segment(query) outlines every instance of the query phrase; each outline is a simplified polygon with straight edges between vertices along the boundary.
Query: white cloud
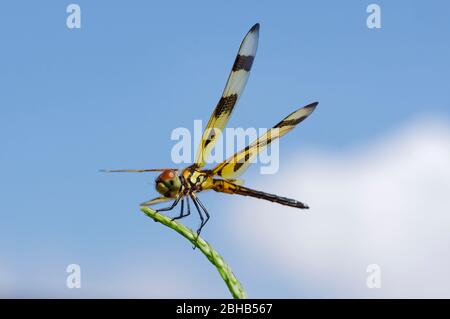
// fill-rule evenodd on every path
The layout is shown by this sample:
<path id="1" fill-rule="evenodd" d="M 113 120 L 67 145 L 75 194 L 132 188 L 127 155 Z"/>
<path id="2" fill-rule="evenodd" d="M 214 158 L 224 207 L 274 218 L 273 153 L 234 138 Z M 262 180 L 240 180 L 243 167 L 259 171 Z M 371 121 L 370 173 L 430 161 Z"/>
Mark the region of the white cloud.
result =
<path id="1" fill-rule="evenodd" d="M 237 212 L 231 216 L 230 228 L 246 254 L 254 256 L 254 264 L 264 262 L 271 270 L 269 277 L 285 281 L 291 292 L 286 297 L 306 296 L 322 297 L 450 297 L 450 180 L 450 130 L 447 123 L 430 121 L 415 122 L 398 132 L 360 149 L 335 154 L 312 152 L 292 157 L 291 162 L 282 164 L 283 173 L 271 176 L 263 176 L 250 186 L 303 201 L 312 208 L 305 213 L 292 208 L 252 199 L 239 201 Z M 366 285 L 366 267 L 370 264 L 378 264 L 381 268 L 381 289 L 368 289 Z M 272 292 L 261 292 L 261 296 L 270 297 Z"/>

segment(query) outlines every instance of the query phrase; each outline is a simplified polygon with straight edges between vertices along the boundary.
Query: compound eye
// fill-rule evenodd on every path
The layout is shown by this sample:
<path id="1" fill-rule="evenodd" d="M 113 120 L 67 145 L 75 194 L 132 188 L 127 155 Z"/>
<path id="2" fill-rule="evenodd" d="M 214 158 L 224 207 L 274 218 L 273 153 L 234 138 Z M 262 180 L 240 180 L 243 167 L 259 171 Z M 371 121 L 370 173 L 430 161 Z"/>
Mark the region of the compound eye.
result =
<path id="1" fill-rule="evenodd" d="M 172 170 L 165 170 L 158 176 L 157 180 L 163 182 L 165 182 L 174 179 L 176 176 L 175 172 Z"/>
<path id="2" fill-rule="evenodd" d="M 167 193 L 169 190 L 169 188 L 164 184 L 166 183 L 161 182 L 157 182 L 156 185 L 156 189 L 159 193 L 163 195 Z"/>
<path id="3" fill-rule="evenodd" d="M 177 174 L 175 170 L 165 170 L 157 177 L 156 182 L 156 188 L 159 193 L 165 196 L 173 196 L 180 190 L 181 186 L 181 181 Z"/>

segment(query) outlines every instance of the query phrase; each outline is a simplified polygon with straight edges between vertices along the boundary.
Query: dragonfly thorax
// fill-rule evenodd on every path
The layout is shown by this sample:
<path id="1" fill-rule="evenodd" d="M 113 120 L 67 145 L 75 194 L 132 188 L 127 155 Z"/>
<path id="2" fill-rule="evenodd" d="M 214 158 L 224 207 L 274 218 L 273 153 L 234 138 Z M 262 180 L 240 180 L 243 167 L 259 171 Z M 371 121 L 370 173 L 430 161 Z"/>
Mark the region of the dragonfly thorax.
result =
<path id="1" fill-rule="evenodd" d="M 182 185 L 181 181 L 178 175 L 176 170 L 165 169 L 156 179 L 155 184 L 156 189 L 162 196 L 174 198 L 180 192 Z"/>
<path id="2" fill-rule="evenodd" d="M 191 191 L 197 192 L 205 189 L 209 189 L 211 187 L 213 179 L 211 172 L 206 170 L 202 170 L 198 169 L 195 165 L 188 167 L 181 172 L 181 174 L 184 184 L 183 186 Z"/>

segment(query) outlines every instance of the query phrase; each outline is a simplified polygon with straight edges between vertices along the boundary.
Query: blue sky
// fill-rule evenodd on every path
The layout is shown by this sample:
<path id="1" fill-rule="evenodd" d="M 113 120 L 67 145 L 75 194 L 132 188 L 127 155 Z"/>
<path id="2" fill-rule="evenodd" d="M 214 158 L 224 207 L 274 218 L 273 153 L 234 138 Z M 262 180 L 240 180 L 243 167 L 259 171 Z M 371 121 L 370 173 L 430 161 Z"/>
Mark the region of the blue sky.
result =
<path id="1" fill-rule="evenodd" d="M 281 164 L 300 148 L 337 153 L 367 144 L 415 119 L 434 117 L 448 122 L 450 106 L 450 84 L 449 4 L 444 1 L 376 1 L 382 8 L 382 29 L 372 31 L 366 27 L 368 1 L 288 1 L 281 3 L 270 1 L 229 1 L 221 3 L 202 1 L 147 2 L 77 1 L 81 8 L 81 30 L 71 30 L 66 27 L 66 6 L 71 2 L 51 1 L 28 2 L 11 1 L 3 4 L 0 25 L 1 48 L 0 53 L 0 137 L 1 197 L 0 212 L 0 296 L 58 296 L 70 297 L 115 296 L 228 297 L 227 293 L 217 274 L 201 255 L 174 234 L 149 220 L 138 211 L 138 203 L 154 197 L 153 175 L 105 175 L 98 172 L 99 168 L 141 168 L 170 166 L 171 132 L 176 127 L 192 128 L 194 119 L 207 120 L 220 96 L 241 39 L 254 23 L 261 23 L 259 49 L 246 90 L 228 125 L 236 127 L 269 127 L 300 106 L 316 101 L 321 102 L 314 114 L 281 142 Z M 224 228 L 229 198 L 223 195 L 208 194 L 203 197 L 213 216 L 204 233 L 206 239 L 213 243 L 238 273 L 255 297 L 295 297 L 317 295 L 320 288 L 313 285 L 300 291 L 280 282 L 277 274 L 264 280 L 252 274 L 252 265 Z M 65 267 L 71 263 L 81 264 L 84 284 L 81 290 L 68 290 L 65 286 Z M 178 279 L 157 284 L 158 273 L 162 268 Z M 142 275 L 155 285 L 136 290 L 132 287 L 141 281 Z M 251 177 L 259 178 L 252 169 L 247 185 L 252 186 Z M 237 205 L 252 199 L 232 199 Z M 188 222 L 195 226 L 198 221 L 192 217 Z"/>

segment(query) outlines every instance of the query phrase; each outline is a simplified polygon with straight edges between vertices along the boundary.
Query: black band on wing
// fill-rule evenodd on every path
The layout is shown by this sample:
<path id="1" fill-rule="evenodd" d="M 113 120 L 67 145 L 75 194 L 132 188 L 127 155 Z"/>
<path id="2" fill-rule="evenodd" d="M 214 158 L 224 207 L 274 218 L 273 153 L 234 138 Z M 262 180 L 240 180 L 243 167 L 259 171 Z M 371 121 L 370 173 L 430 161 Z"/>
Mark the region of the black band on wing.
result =
<path id="1" fill-rule="evenodd" d="M 219 117 L 224 113 L 230 113 L 236 103 L 238 96 L 237 94 L 232 94 L 232 95 L 225 97 L 222 96 L 219 102 L 216 107 L 215 111 L 214 112 L 214 117 L 218 118 Z"/>
<path id="2" fill-rule="evenodd" d="M 237 56 L 233 65 L 232 70 L 234 72 L 241 70 L 244 70 L 248 72 L 250 71 L 254 60 L 254 56 L 249 56 L 237 55 Z"/>

